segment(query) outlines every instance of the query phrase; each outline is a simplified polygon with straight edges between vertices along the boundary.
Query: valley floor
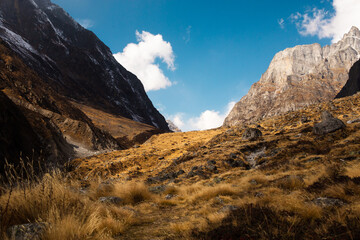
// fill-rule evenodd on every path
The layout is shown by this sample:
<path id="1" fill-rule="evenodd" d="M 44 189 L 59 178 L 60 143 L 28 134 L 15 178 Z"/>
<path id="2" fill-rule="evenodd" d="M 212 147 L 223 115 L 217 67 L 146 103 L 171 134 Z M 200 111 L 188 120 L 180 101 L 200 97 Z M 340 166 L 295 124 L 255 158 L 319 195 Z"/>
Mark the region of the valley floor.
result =
<path id="1" fill-rule="evenodd" d="M 181 133 L 170 133 L 154 136 L 142 145 L 133 148 L 75 160 L 67 167 L 69 172 L 55 172 L 46 174 L 40 179 L 30 179 L 20 182 L 14 177 L 12 188 L 8 185 L 0 190 L 1 231 L 4 235 L 11 225 L 39 222 L 44 222 L 43 239 L 360 239 L 360 94 L 314 106 L 261 121 L 252 126 L 262 131 L 262 137 L 251 141 L 242 139 L 244 128 L 222 128 L 205 131 Z M 346 128 L 323 135 L 314 135 L 313 130 L 314 123 L 320 122 L 320 115 L 325 109 L 346 123 Z"/>

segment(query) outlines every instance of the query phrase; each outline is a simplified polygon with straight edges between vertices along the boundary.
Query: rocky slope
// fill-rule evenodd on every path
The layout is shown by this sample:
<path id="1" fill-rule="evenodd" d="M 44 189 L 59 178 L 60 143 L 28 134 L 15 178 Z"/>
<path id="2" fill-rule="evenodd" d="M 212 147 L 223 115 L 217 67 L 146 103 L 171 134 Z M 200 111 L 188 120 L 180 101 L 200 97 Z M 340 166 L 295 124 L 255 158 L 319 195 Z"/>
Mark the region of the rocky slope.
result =
<path id="1" fill-rule="evenodd" d="M 295 111 L 265 119 L 247 129 L 240 127 L 220 128 L 211 130 L 180 133 L 168 133 L 154 136 L 139 147 L 100 155 L 89 158 L 73 160 L 73 173 L 76 179 L 82 179 L 81 191 L 96 201 L 102 197 L 119 197 L 118 202 L 112 202 L 116 208 L 132 209 L 137 219 L 119 234 L 113 233 L 114 239 L 302 239 L 359 239 L 360 187 L 360 93 L 353 96 L 313 105 Z M 144 202 L 133 204 L 129 202 L 127 194 Z M 251 131 L 263 133 L 254 135 L 249 139 Z M 341 122 L 341 126 L 334 126 L 334 122 Z M 326 131 L 319 133 L 319 127 Z M 100 186 L 98 179 L 103 177 Z"/>
<path id="2" fill-rule="evenodd" d="M 72 19 L 63 9 L 47 0 L 1 0 L 0 5 L 0 37 L 33 69 L 57 92 L 70 99 L 115 114 L 154 126 L 164 130 L 169 130 L 166 122 L 162 115 L 156 110 L 147 96 L 141 83 L 136 76 L 126 70 L 115 60 L 109 48 L 96 37 L 92 32 L 85 29 Z"/>
<path id="3" fill-rule="evenodd" d="M 24 141 L 24 144 L 15 144 L 14 149 L 8 148 L 1 149 L 1 154 L 6 156 L 10 163 L 15 163 L 19 161 L 18 155 L 14 151 L 26 153 L 28 148 L 36 150 L 42 149 L 42 156 L 38 155 L 34 155 L 29 156 L 31 160 L 36 160 L 41 159 L 53 163 L 61 163 L 75 156 L 84 156 L 93 154 L 99 150 L 116 149 L 121 149 L 121 144 L 117 141 L 108 133 L 97 128 L 87 116 L 63 97 L 56 93 L 38 74 L 28 67 L 4 41 L 0 40 L 0 92 L 5 93 L 7 98 L 12 99 L 6 102 L 11 105 L 15 103 L 19 112 L 25 117 L 24 127 L 13 126 L 11 121 L 2 123 L 0 128 L 5 131 L 12 128 L 17 129 L 23 133 L 12 136 L 4 136 L 3 139 L 7 139 L 8 144 L 13 145 L 13 143 Z M 38 137 L 37 141 L 27 141 L 27 139 L 32 138 L 31 132 L 34 132 Z M 0 109 L 5 114 L 7 108 L 5 102 Z M 1 166 L 4 162 L 4 157 L 0 161 Z M 28 130 L 22 131 L 25 126 Z M 40 141 L 40 145 L 35 143 Z"/>
<path id="4" fill-rule="evenodd" d="M 345 34 L 342 40 L 329 46 L 322 47 L 318 44 L 296 46 L 277 53 L 271 62 L 269 67 L 258 82 L 254 83 L 247 94 L 235 105 L 233 109 L 224 121 L 224 126 L 230 126 L 250 123 L 255 122 L 262 118 L 280 114 L 289 111 L 298 109 L 308 105 L 333 99 L 347 81 L 349 70 L 354 63 L 359 59 L 360 45 L 360 31 L 354 26 L 349 33 Z"/>
<path id="5" fill-rule="evenodd" d="M 345 85 L 341 90 L 336 96 L 336 98 L 340 98 L 353 95 L 360 91 L 360 61 L 357 61 L 352 67 L 350 70 L 349 77 L 349 78 Z"/>

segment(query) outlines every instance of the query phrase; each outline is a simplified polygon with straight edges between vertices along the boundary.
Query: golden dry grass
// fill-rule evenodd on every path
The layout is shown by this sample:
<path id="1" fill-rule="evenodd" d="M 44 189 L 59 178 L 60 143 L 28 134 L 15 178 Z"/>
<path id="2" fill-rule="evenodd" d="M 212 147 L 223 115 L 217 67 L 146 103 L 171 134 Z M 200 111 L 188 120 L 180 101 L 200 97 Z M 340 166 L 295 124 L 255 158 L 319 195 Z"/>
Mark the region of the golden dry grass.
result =
<path id="1" fill-rule="evenodd" d="M 49 239 L 71 238 L 134 239 L 316 239 L 360 239 L 360 170 L 360 123 L 347 124 L 346 128 L 324 136 L 317 136 L 312 133 L 312 125 L 318 121 L 322 110 L 329 110 L 336 116 L 345 121 L 360 117 L 360 94 L 353 97 L 333 101 L 336 110 L 331 110 L 328 102 L 258 122 L 264 138 L 256 141 L 245 141 L 241 139 L 243 127 L 223 128 L 205 131 L 182 133 L 171 133 L 154 136 L 139 147 L 100 155 L 73 161 L 73 169 L 68 176 L 48 175 L 25 190 L 30 205 L 26 207 L 21 184 L 12 190 L 9 209 L 18 209 L 17 217 L 11 218 L 12 222 L 3 226 L 40 220 L 52 223 L 45 236 Z M 103 196 L 117 196 L 123 200 L 117 204 L 101 204 L 97 199 Z M 255 161 L 255 167 L 232 166 L 227 163 L 230 159 L 244 163 Z M 6 193 L 0 197 L 0 206 L 6 205 L 10 191 L 7 187 Z M 306 115 L 311 122 L 301 124 L 299 118 Z"/>

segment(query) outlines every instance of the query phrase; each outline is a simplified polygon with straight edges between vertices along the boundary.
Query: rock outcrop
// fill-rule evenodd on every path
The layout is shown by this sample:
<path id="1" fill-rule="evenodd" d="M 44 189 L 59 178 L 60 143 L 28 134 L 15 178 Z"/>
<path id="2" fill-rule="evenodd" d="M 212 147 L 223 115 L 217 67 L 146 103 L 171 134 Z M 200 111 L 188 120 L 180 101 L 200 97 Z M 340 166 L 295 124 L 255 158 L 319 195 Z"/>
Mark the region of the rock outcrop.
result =
<path id="1" fill-rule="evenodd" d="M 77 102 L 91 106 L 104 111 L 154 126 L 160 129 L 168 131 L 168 126 L 163 116 L 158 112 L 149 99 L 140 80 L 133 74 L 129 72 L 116 61 L 108 47 L 102 42 L 97 37 L 93 32 L 87 30 L 71 18 L 63 9 L 47 0 L 0 0 L 0 36 L 24 61 L 30 67 L 34 70 L 59 94 Z"/>
<path id="2" fill-rule="evenodd" d="M 270 64 L 268 70 L 264 73 L 259 81 L 253 84 L 247 95 L 244 96 L 234 107 L 223 123 L 225 126 L 229 126 L 253 123 L 263 118 L 276 115 L 290 111 L 299 109 L 305 106 L 333 99 L 347 81 L 350 68 L 360 57 L 360 31 L 355 26 L 340 41 L 331 45 L 322 47 L 318 44 L 296 46 L 277 53 Z"/>
<path id="3" fill-rule="evenodd" d="M 170 120 L 166 120 L 168 124 L 169 128 L 172 132 L 182 132 L 180 128 L 179 128 Z"/>
<path id="4" fill-rule="evenodd" d="M 341 90 L 336 96 L 335 98 L 341 98 L 353 95 L 360 91 L 360 61 L 357 61 L 352 67 L 350 70 L 349 77 L 349 78 L 345 85 Z"/>

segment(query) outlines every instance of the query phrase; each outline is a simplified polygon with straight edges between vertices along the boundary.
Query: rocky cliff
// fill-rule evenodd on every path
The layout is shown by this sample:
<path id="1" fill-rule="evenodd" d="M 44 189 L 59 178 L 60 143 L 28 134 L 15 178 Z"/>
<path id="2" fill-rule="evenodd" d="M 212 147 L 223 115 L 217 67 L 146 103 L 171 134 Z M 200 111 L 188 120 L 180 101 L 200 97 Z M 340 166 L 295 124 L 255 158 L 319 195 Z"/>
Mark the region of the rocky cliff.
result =
<path id="1" fill-rule="evenodd" d="M 322 47 L 318 44 L 296 46 L 277 53 L 271 62 L 269 67 L 258 82 L 254 83 L 246 96 L 244 96 L 234 107 L 224 122 L 224 126 L 231 126 L 251 123 L 263 118 L 298 109 L 308 105 L 333 99 L 347 81 L 349 70 L 354 63 L 359 59 L 360 45 L 360 31 L 355 26 L 340 41 L 331 45 Z"/>
<path id="2" fill-rule="evenodd" d="M 140 122 L 148 124 L 164 130 L 169 130 L 164 117 L 156 110 L 147 96 L 141 83 L 136 76 L 126 70 L 115 60 L 109 48 L 97 38 L 95 34 L 85 29 L 72 19 L 63 9 L 47 0 L 0 0 L 0 37 L 23 59 L 25 63 L 39 74 L 55 91 L 71 100 L 87 105 Z"/>
<path id="3" fill-rule="evenodd" d="M 360 61 L 358 61 L 351 67 L 353 68 L 350 69 L 349 78 L 345 85 L 341 90 L 336 96 L 336 98 L 341 98 L 353 95 L 360 91 Z"/>

